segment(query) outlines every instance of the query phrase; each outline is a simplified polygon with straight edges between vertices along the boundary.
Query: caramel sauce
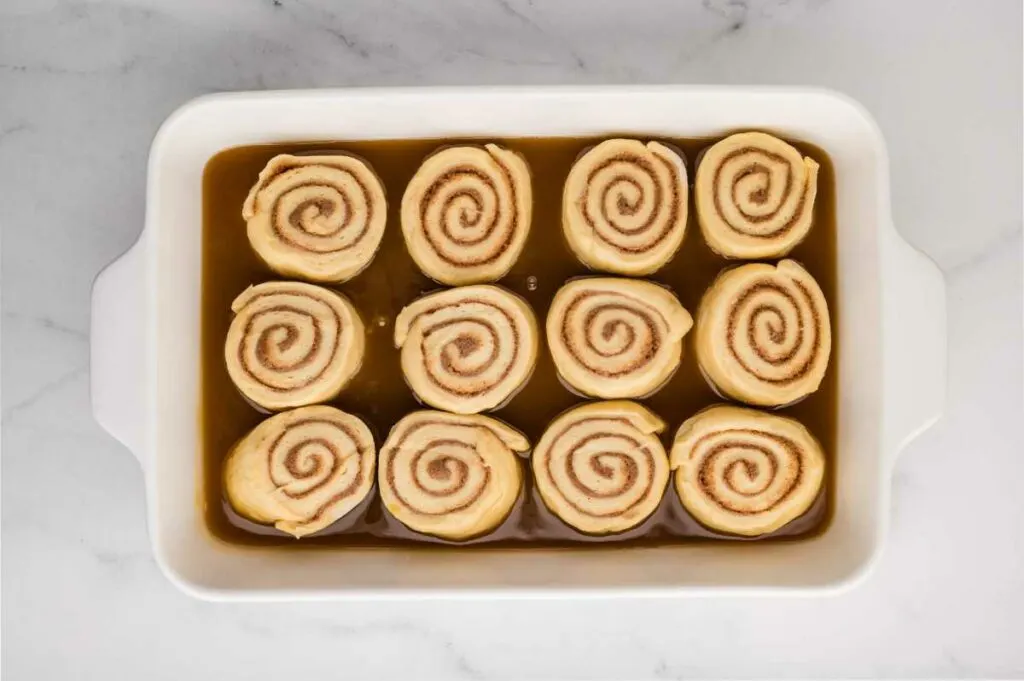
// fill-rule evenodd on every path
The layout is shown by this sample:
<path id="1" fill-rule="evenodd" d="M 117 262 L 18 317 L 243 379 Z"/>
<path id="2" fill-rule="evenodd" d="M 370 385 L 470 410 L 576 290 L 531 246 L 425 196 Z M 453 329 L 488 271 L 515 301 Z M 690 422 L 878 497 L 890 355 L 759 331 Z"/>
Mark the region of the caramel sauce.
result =
<path id="1" fill-rule="evenodd" d="M 423 159 L 436 149 L 462 140 L 431 140 L 306 142 L 238 147 L 219 152 L 205 166 L 203 185 L 200 420 L 202 471 L 200 503 L 209 531 L 225 543 L 303 548 L 360 546 L 407 547 L 454 544 L 411 531 L 385 513 L 375 491 L 357 508 L 326 530 L 298 541 L 272 527 L 256 524 L 236 514 L 223 497 L 223 461 L 233 445 L 265 417 L 244 399 L 228 377 L 223 355 L 233 299 L 249 285 L 281 279 L 259 259 L 248 243 L 241 207 L 262 168 L 277 153 L 348 152 L 366 159 L 383 181 L 388 199 L 388 221 L 380 249 L 369 267 L 349 282 L 333 286 L 351 299 L 367 327 L 367 351 L 362 369 L 333 404 L 366 420 L 379 448 L 393 424 L 410 411 L 422 408 L 405 383 L 393 339 L 394 321 L 401 308 L 423 294 L 444 288 L 421 273 L 405 249 L 399 222 L 399 207 L 404 189 Z M 671 480 L 657 511 L 641 525 L 621 534 L 597 538 L 576 532 L 547 510 L 533 486 L 528 461 L 524 461 L 524 491 L 509 517 L 492 533 L 465 543 L 500 547 L 571 546 L 594 542 L 616 546 L 656 545 L 713 540 L 756 542 L 813 537 L 825 531 L 831 516 L 837 440 L 837 335 L 834 331 L 831 365 L 818 392 L 778 412 L 799 419 L 822 443 L 828 464 L 823 490 L 807 513 L 777 531 L 753 540 L 722 534 L 703 527 L 683 509 Z M 531 233 L 516 265 L 498 284 L 524 297 L 532 306 L 541 328 L 554 293 L 570 278 L 591 274 L 568 249 L 561 230 L 561 197 L 564 183 L 574 159 L 603 138 L 525 138 L 464 141 L 479 144 L 490 140 L 523 154 L 531 169 L 534 199 Z M 819 283 L 829 305 L 833 330 L 838 329 L 834 168 L 825 152 L 809 143 L 790 142 L 820 164 L 813 226 L 807 238 L 788 256 L 801 262 Z M 531 380 L 509 401 L 491 415 L 523 431 L 535 444 L 552 419 L 566 409 L 584 401 L 560 382 L 545 342 Z M 694 318 L 703 293 L 721 269 L 739 263 L 717 256 L 705 244 L 696 221 L 691 192 L 687 230 L 682 247 L 671 262 L 648 279 L 670 287 Z M 641 401 L 669 424 L 662 438 L 667 450 L 680 423 L 704 407 L 722 402 L 706 383 L 696 363 L 692 330 L 684 340 L 684 355 L 679 369 L 658 392 Z M 691 188 L 700 152 L 718 140 L 653 137 L 677 149 L 686 158 Z"/>

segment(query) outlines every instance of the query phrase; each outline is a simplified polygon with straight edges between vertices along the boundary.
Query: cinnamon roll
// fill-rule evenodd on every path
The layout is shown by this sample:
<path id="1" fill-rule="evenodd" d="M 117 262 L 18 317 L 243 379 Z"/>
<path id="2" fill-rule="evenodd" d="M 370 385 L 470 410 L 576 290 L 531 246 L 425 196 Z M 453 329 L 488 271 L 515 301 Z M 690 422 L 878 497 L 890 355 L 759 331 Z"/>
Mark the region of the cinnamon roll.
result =
<path id="1" fill-rule="evenodd" d="M 268 282 L 250 287 L 237 297 L 231 306 L 235 316 L 229 328 L 225 345 L 225 358 L 229 375 L 242 394 L 254 403 L 268 410 L 278 410 L 321 402 L 335 397 L 361 366 L 365 348 L 365 330 L 357 312 L 343 295 L 318 286 L 295 282 Z"/>
<path id="2" fill-rule="evenodd" d="M 458 415 L 435 411 L 418 411 L 408 415 L 395 424 L 381 450 L 378 474 L 381 499 L 392 516 L 415 531 L 451 540 L 462 540 L 485 534 L 499 525 L 508 516 L 522 488 L 522 472 L 517 453 L 527 451 L 530 446 L 525 436 L 498 420 L 478 415 Z"/>
<path id="3" fill-rule="evenodd" d="M 269 524 L 298 538 L 324 529 L 351 511 L 370 493 L 374 480 L 376 453 L 372 436 L 368 428 L 359 418 L 329 406 L 317 405 L 284 412 L 268 418 L 237 443 L 226 459 L 224 472 L 225 490 L 229 502 L 236 512 L 256 522 Z"/>
<path id="4" fill-rule="evenodd" d="M 530 227 L 532 204 L 532 193 L 529 169 L 523 158 L 516 153 L 493 144 L 482 147 L 468 146 L 451 147 L 436 152 L 425 160 L 406 188 L 402 201 L 401 222 L 406 245 L 413 259 L 425 274 L 438 282 L 454 286 L 494 281 L 504 276 L 516 261 L 525 243 Z"/>
<path id="5" fill-rule="evenodd" d="M 380 244 L 385 228 L 387 209 L 383 185 L 368 164 L 357 158 L 345 155 L 304 156 L 278 155 L 270 160 L 244 202 L 242 213 L 252 247 L 271 268 L 282 275 L 322 282 L 342 282 L 354 277 L 371 262 Z"/>
<path id="6" fill-rule="evenodd" d="M 658 435 L 666 427 L 661 419 L 637 403 L 625 401 L 610 401 L 585 404 L 566 412 L 553 421 L 536 446 L 531 456 L 537 488 L 546 506 L 567 524 L 585 533 L 599 535 L 622 532 L 639 524 L 652 514 L 662 499 L 669 475 L 669 462 Z"/>
<path id="7" fill-rule="evenodd" d="M 514 294 L 491 284 L 455 288 L 424 296 L 403 309 L 396 318 L 394 342 L 401 350 L 401 363 L 407 383 L 422 401 L 437 408 L 461 414 L 470 414 L 498 407 L 517 392 L 527 381 L 535 366 L 538 350 L 538 330 L 534 314 L 526 302 Z"/>
<path id="8" fill-rule="evenodd" d="M 584 264 L 594 269 L 629 275 L 644 275 L 656 271 L 670 260 L 682 243 L 687 219 L 688 188 L 686 167 L 680 154 L 661 144 L 627 139 L 613 139 L 602 142 L 588 151 L 573 165 L 565 184 L 563 198 L 563 230 L 570 247 Z"/>
<path id="9" fill-rule="evenodd" d="M 671 463 L 677 492 L 683 505 L 699 522 L 715 530 L 745 536 L 756 536 L 774 531 L 803 514 L 818 496 L 824 476 L 825 462 L 820 445 L 804 426 L 792 419 L 748 408 L 720 405 L 705 410 L 684 422 L 677 433 L 671 452 Z"/>
<path id="10" fill-rule="evenodd" d="M 795 261 L 783 260 L 776 264 L 749 264 L 727 270 L 718 276 L 701 301 L 696 327 L 696 352 L 700 367 L 715 388 L 734 399 L 757 405 L 778 406 L 789 404 L 817 390 L 827 370 L 831 347 L 831 335 L 828 306 L 820 288 L 808 272 Z"/>
<path id="11" fill-rule="evenodd" d="M 761 132 L 747 132 L 732 135 L 710 147 L 701 158 L 696 172 L 695 199 L 698 221 L 706 242 L 713 250 L 726 257 L 750 259 L 780 257 L 792 250 L 807 234 L 812 225 L 819 165 L 782 140 Z"/>
<path id="12" fill-rule="evenodd" d="M 675 371 L 681 360 L 683 338 L 692 326 L 692 318 L 670 291 L 650 282 L 620 278 L 583 278 L 569 282 L 557 292 L 549 309 L 546 325 L 548 343 L 559 375 L 576 390 L 587 395 L 605 398 L 644 397 L 660 387 Z"/>

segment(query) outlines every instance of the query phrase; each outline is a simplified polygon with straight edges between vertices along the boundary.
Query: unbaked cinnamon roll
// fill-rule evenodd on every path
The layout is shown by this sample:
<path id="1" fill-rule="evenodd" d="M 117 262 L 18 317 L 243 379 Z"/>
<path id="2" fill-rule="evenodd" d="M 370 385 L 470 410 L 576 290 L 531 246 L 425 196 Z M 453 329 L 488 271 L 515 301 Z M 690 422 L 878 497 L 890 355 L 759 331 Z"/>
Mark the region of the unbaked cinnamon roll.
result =
<path id="1" fill-rule="evenodd" d="M 695 199 L 698 221 L 706 242 L 713 250 L 726 257 L 752 259 L 779 257 L 788 253 L 806 236 L 812 224 L 819 165 L 782 140 L 761 132 L 748 132 L 732 135 L 710 147 L 701 159 L 696 172 Z"/>
<path id="2" fill-rule="evenodd" d="M 242 215 L 247 224 L 247 233 L 253 249 L 273 269 L 282 275 L 322 282 L 342 282 L 355 276 L 371 262 L 380 244 L 385 228 L 387 209 L 383 185 L 368 164 L 357 158 L 345 155 L 304 156 L 278 155 L 270 160 L 243 205 Z"/>
<path id="3" fill-rule="evenodd" d="M 522 469 L 517 453 L 528 451 L 529 444 L 525 436 L 498 420 L 478 415 L 458 415 L 435 411 L 419 411 L 407 415 L 395 425 L 381 449 L 378 474 L 381 498 L 391 515 L 408 527 L 416 531 L 451 540 L 464 540 L 487 533 L 498 526 L 508 516 L 522 488 Z"/>
<path id="4" fill-rule="evenodd" d="M 569 282 L 557 292 L 549 309 L 546 326 L 548 343 L 559 375 L 576 390 L 587 395 L 605 398 L 644 397 L 659 388 L 675 371 L 681 360 L 683 338 L 692 326 L 692 318 L 670 291 L 654 283 L 624 278 L 583 278 Z"/>
<path id="5" fill-rule="evenodd" d="M 584 264 L 594 269 L 630 275 L 644 275 L 656 271 L 670 260 L 682 243 L 687 219 L 687 175 L 684 161 L 677 152 L 659 143 L 625 139 L 613 139 L 602 142 L 588 151 L 573 165 L 565 184 L 563 198 L 563 231 L 572 250 Z"/>
<path id="6" fill-rule="evenodd" d="M 256 522 L 269 524 L 296 537 L 302 537 L 324 529 L 353 510 L 371 491 L 374 480 L 376 453 L 372 436 L 366 425 L 356 417 L 329 406 L 317 405 L 280 413 L 265 420 L 235 445 L 225 462 L 224 477 L 227 499 L 237 513 Z"/>
<path id="7" fill-rule="evenodd" d="M 402 309 L 395 322 L 395 345 L 401 349 L 401 364 L 408 384 L 422 401 L 437 408 L 461 414 L 470 414 L 498 407 L 522 388 L 533 371 L 538 353 L 538 330 L 533 311 L 523 299 L 499 287 L 487 285 L 454 288 L 425 296 Z"/>
<path id="8" fill-rule="evenodd" d="M 639 524 L 652 514 L 662 499 L 669 475 L 669 462 L 658 436 L 665 426 L 661 419 L 637 403 L 625 401 L 588 403 L 564 413 L 553 421 L 537 444 L 531 456 L 537 488 L 546 506 L 567 524 L 585 533 L 599 535 L 622 532 Z"/>
<path id="9" fill-rule="evenodd" d="M 318 286 L 296 282 L 268 282 L 250 287 L 237 297 L 231 306 L 235 316 L 229 328 L 225 345 L 225 358 L 229 375 L 242 394 L 254 403 L 268 410 L 278 410 L 326 401 L 337 395 L 361 366 L 365 348 L 365 330 L 357 312 L 343 295 Z"/>
<path id="10" fill-rule="evenodd" d="M 795 261 L 783 260 L 776 264 L 748 264 L 724 271 L 713 283 L 701 301 L 696 327 L 696 349 L 699 365 L 710 382 L 722 393 L 737 400 L 761 406 L 780 406 L 794 402 L 817 390 L 827 370 L 831 347 L 831 334 L 828 306 L 820 288 L 808 272 Z"/>
<path id="11" fill-rule="evenodd" d="M 426 275 L 439 282 L 453 286 L 496 281 L 508 272 L 521 252 L 530 229 L 532 196 L 529 170 L 521 155 L 493 144 L 482 147 L 460 146 L 440 150 L 426 159 L 407 186 L 402 201 L 401 222 L 406 244 L 413 259 Z"/>
<path id="12" fill-rule="evenodd" d="M 745 536 L 756 536 L 774 531 L 805 513 L 819 494 L 824 476 L 825 460 L 820 445 L 804 426 L 792 419 L 752 409 L 721 405 L 704 410 L 683 423 L 677 434 L 671 452 L 671 464 L 675 474 L 675 487 L 684 506 L 699 522 L 715 530 Z"/>

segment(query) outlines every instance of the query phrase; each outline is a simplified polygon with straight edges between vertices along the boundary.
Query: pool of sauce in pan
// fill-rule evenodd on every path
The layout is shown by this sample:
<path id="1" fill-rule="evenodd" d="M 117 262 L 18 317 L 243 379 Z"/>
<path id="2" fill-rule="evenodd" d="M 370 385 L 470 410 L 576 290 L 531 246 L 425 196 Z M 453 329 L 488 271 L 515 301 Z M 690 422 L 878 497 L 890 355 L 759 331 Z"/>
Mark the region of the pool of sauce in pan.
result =
<path id="1" fill-rule="evenodd" d="M 382 179 L 388 199 L 388 222 L 381 246 L 372 264 L 357 277 L 335 287 L 349 297 L 367 325 L 367 353 L 361 370 L 332 405 L 365 418 L 380 446 L 393 424 L 410 411 L 422 408 L 405 384 L 392 340 L 394 318 L 403 306 L 425 293 L 443 288 L 421 273 L 405 250 L 398 217 L 402 192 L 424 158 L 440 146 L 494 141 L 524 154 L 532 174 L 534 201 L 531 232 L 521 257 L 500 284 L 529 300 L 541 326 L 554 293 L 568 278 L 591 274 L 566 247 L 561 230 L 561 193 L 572 161 L 603 138 L 645 136 L 610 132 L 600 138 L 530 138 L 479 140 L 336 141 L 248 146 L 222 150 L 206 164 L 203 181 L 201 392 L 202 511 L 212 535 L 232 544 L 285 546 L 295 548 L 363 546 L 436 546 L 450 543 L 408 530 L 384 511 L 375 490 L 357 509 L 327 529 L 298 541 L 274 528 L 250 522 L 233 511 L 223 494 L 222 465 L 231 446 L 266 417 L 243 398 L 230 381 L 223 358 L 223 346 L 232 316 L 230 302 L 249 285 L 279 278 L 258 258 L 248 243 L 241 207 L 260 170 L 274 154 L 345 151 L 366 159 Z M 671 481 L 659 508 L 647 521 L 625 533 L 604 537 L 585 536 L 566 525 L 546 509 L 533 488 L 528 461 L 524 460 L 524 492 L 507 520 L 492 533 L 465 543 L 489 547 L 572 546 L 587 545 L 644 546 L 715 540 L 757 542 L 808 538 L 824 532 L 830 519 L 837 439 L 837 338 L 834 334 L 830 367 L 817 393 L 779 412 L 800 420 L 821 442 L 829 464 L 821 495 L 804 515 L 769 535 L 748 540 L 705 529 L 683 509 Z M 691 189 L 688 226 L 682 247 L 670 263 L 647 278 L 670 287 L 694 318 L 703 293 L 720 269 L 737 263 L 713 254 L 704 242 L 696 221 L 692 195 L 695 159 L 718 138 L 692 139 L 650 137 L 673 145 L 686 157 Z M 821 163 L 813 226 L 807 238 L 791 254 L 817 279 L 829 304 L 833 329 L 838 328 L 834 170 L 827 154 L 813 145 L 792 141 L 800 151 Z M 558 378 L 545 345 L 531 380 L 511 401 L 491 415 L 522 430 L 534 444 L 556 414 L 585 400 L 566 389 Z M 682 363 L 669 382 L 643 402 L 669 425 L 662 437 L 667 450 L 679 425 L 700 409 L 723 401 L 709 388 L 696 365 L 692 330 L 685 339 Z"/>

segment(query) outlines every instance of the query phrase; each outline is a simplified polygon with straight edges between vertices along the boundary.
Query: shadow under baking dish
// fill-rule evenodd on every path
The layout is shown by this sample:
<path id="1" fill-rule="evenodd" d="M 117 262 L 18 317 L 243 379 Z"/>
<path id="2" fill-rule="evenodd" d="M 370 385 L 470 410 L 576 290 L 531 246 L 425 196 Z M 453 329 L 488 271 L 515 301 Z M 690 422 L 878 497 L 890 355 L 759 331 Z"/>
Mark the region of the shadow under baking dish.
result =
<path id="1" fill-rule="evenodd" d="M 233 444 L 265 418 L 240 395 L 228 376 L 223 357 L 224 342 L 232 316 L 231 301 L 249 285 L 280 278 L 258 258 L 248 243 L 241 207 L 260 170 L 274 154 L 345 150 L 367 160 L 385 183 L 389 219 L 381 246 L 372 264 L 354 279 L 334 287 L 350 298 L 364 320 L 368 334 L 366 356 L 360 372 L 332 404 L 366 419 L 380 446 L 395 421 L 421 406 L 406 386 L 393 340 L 393 320 L 402 307 L 421 295 L 443 288 L 421 273 L 405 250 L 398 218 L 402 192 L 424 158 L 439 147 L 459 144 L 460 140 L 427 140 L 305 142 L 238 147 L 222 151 L 208 161 L 203 176 L 200 445 L 202 460 L 201 505 L 209 529 L 216 538 L 229 543 L 300 548 L 362 546 L 432 546 L 456 544 L 410 531 L 388 515 L 376 494 L 330 528 L 298 541 L 274 528 L 250 522 L 233 511 L 223 495 L 223 461 Z M 644 523 L 626 533 L 604 537 L 583 536 L 547 511 L 534 488 L 528 461 L 524 461 L 524 492 L 509 517 L 496 531 L 466 543 L 490 547 L 575 546 L 613 543 L 617 546 L 677 544 L 683 542 L 725 540 L 754 542 L 802 539 L 822 534 L 831 519 L 837 442 L 837 336 L 834 332 L 830 367 L 819 390 L 804 400 L 779 411 L 802 422 L 820 440 L 827 458 L 826 481 L 818 498 L 804 515 L 773 533 L 751 540 L 711 531 L 694 520 L 680 504 L 671 481 L 658 510 Z M 499 284 L 524 297 L 532 306 L 541 328 L 554 293 L 569 278 L 591 274 L 568 249 L 561 231 L 561 193 L 571 165 L 581 152 L 615 133 L 599 138 L 534 138 L 467 140 L 468 144 L 495 141 L 524 155 L 532 173 L 534 201 L 531 232 L 520 259 Z M 791 141 L 800 151 L 819 162 L 818 190 L 811 233 L 789 256 L 801 262 L 819 283 L 829 305 L 833 329 L 838 328 L 834 169 L 826 153 L 813 145 Z M 557 413 L 585 400 L 562 386 L 545 344 L 530 382 L 507 404 L 492 415 L 523 431 L 534 444 Z M 715 255 L 704 243 L 696 222 L 691 193 L 689 220 L 683 246 L 669 265 L 647 278 L 670 287 L 694 318 L 701 296 L 721 269 L 738 263 Z M 662 438 L 667 450 L 680 423 L 701 409 L 721 401 L 706 383 L 696 363 L 691 332 L 685 339 L 683 360 L 677 372 L 658 392 L 641 401 L 669 425 Z M 697 155 L 718 139 L 654 138 L 675 146 L 686 158 L 691 187 Z M 635 133 L 621 136 L 644 139 Z"/>

